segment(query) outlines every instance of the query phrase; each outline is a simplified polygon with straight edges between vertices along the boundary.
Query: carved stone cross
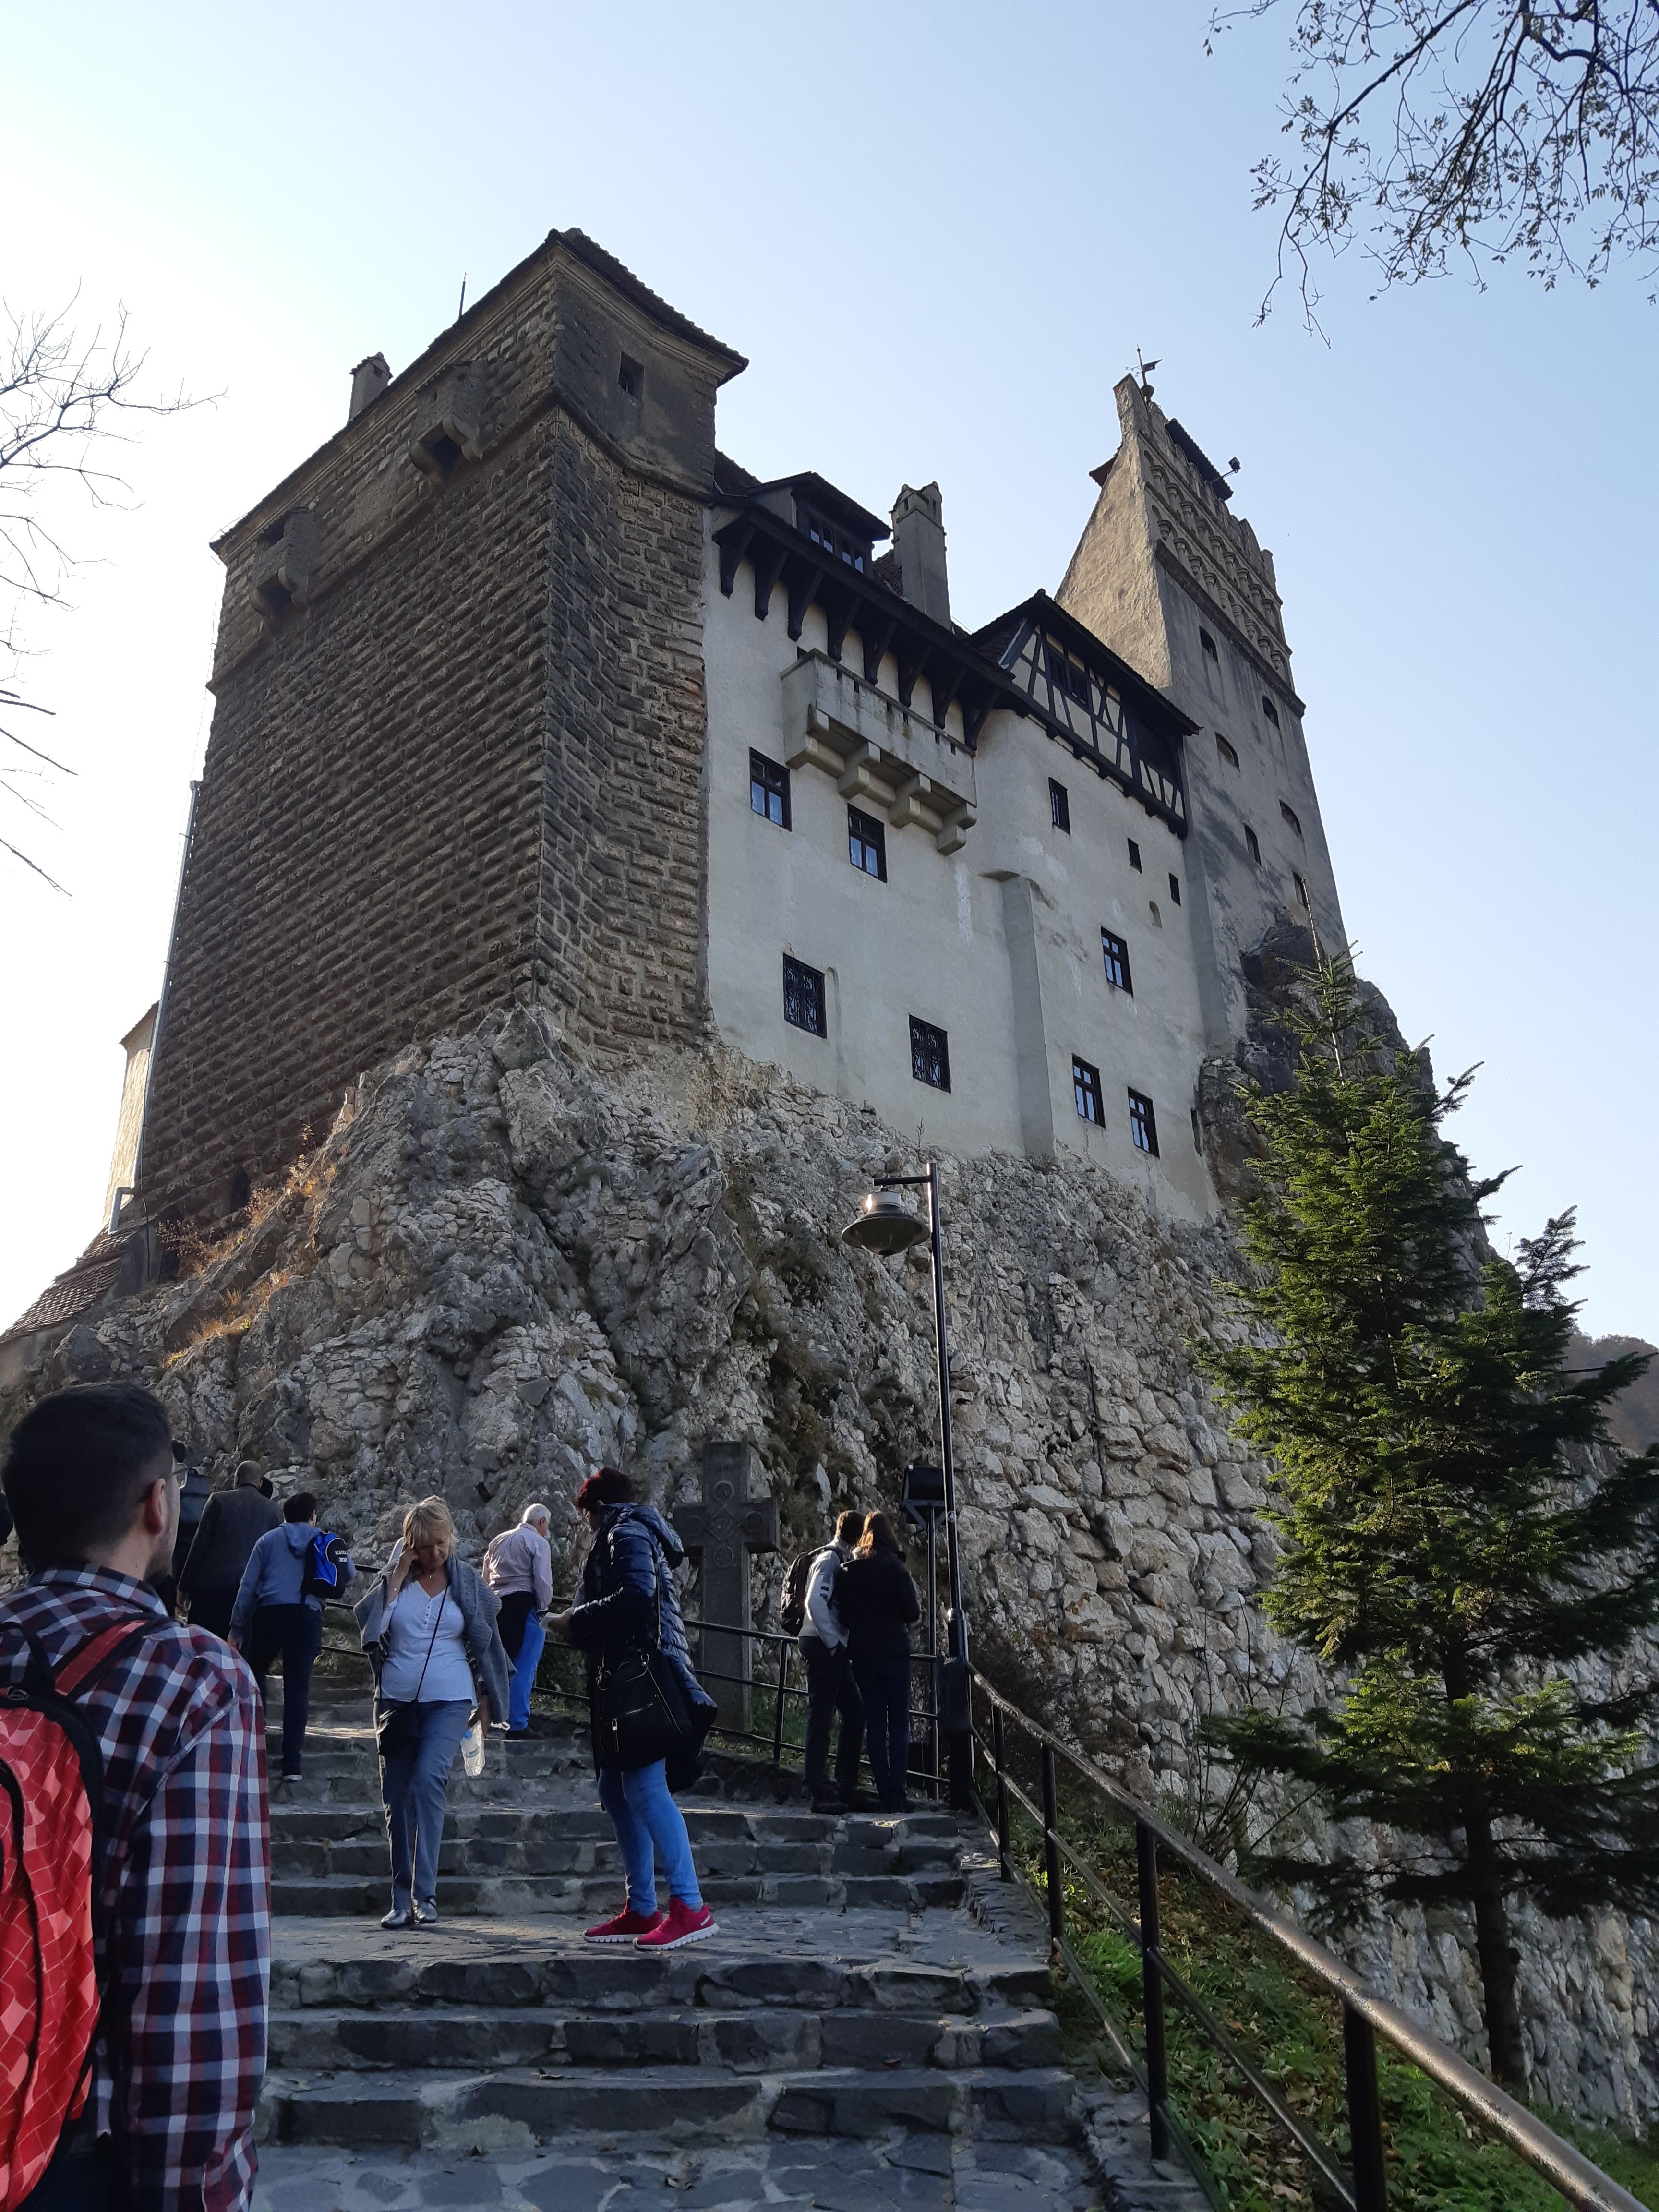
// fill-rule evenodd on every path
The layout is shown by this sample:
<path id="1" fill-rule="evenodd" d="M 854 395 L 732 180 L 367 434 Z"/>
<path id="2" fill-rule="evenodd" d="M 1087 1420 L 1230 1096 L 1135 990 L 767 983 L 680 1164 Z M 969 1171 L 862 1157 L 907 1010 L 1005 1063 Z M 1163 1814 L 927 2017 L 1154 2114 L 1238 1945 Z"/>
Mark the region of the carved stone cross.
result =
<path id="1" fill-rule="evenodd" d="M 755 1552 L 776 1552 L 780 1538 L 776 1499 L 750 1497 L 750 1448 L 747 1443 L 708 1440 L 703 1450 L 703 1499 L 681 1506 L 673 1516 L 676 1530 L 689 1553 L 701 1555 L 701 1614 L 704 1620 L 747 1627 L 750 1624 L 750 1555 Z M 750 1725 L 750 1695 L 754 1645 L 751 1638 L 705 1630 L 701 1638 L 700 1666 L 708 1672 L 704 1686 L 717 1702 L 720 1726 L 746 1731 Z"/>

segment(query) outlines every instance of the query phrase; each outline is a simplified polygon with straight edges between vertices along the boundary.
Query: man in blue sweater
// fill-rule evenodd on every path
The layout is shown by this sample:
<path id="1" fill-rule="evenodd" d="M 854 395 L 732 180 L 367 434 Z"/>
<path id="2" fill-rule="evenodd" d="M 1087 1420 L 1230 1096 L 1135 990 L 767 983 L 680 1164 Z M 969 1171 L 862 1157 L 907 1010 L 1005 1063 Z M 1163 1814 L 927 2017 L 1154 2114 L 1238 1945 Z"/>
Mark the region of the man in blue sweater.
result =
<path id="1" fill-rule="evenodd" d="M 312 1493 L 300 1491 L 285 1501 L 283 1524 L 258 1539 L 247 1562 L 232 1613 L 229 1642 L 246 1655 L 264 1698 L 267 1675 L 274 1659 L 281 1658 L 283 1690 L 282 1780 L 300 1780 L 313 1666 L 320 1649 L 323 1596 L 307 1590 L 307 1571 L 319 1532 L 313 1519 L 317 1500 Z M 343 1545 L 336 1538 L 329 1544 L 337 1565 L 336 1594 L 343 1593 L 356 1572 Z"/>

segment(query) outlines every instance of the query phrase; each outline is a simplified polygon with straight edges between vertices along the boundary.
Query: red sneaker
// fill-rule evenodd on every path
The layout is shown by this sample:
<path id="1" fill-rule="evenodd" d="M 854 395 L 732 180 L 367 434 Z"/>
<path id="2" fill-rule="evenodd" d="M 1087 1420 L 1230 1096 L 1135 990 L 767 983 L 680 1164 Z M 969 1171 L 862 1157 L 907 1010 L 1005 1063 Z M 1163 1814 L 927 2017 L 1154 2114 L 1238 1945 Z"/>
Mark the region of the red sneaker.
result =
<path id="1" fill-rule="evenodd" d="M 706 1937 L 715 1932 L 717 1924 L 710 1911 L 705 1906 L 693 1907 L 678 1897 L 672 1897 L 668 1912 L 651 1931 L 639 1936 L 635 1948 L 663 1952 Z"/>
<path id="2" fill-rule="evenodd" d="M 585 1930 L 585 1940 L 594 1944 L 617 1944 L 633 1943 L 661 1925 L 664 1917 L 659 1911 L 641 1912 L 627 1903 L 622 1911 L 613 1917 Z"/>

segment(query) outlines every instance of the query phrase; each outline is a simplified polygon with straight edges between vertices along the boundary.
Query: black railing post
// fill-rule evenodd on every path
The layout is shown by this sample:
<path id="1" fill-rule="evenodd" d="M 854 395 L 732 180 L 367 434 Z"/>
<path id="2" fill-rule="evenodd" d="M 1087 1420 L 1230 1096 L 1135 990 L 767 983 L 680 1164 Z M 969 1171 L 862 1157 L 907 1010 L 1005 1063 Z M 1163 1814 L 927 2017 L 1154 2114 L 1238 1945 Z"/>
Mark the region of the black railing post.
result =
<path id="1" fill-rule="evenodd" d="M 781 1771 L 784 1723 L 784 1711 L 789 1645 L 787 1639 L 780 1642 L 777 1662 L 778 1674 L 773 1737 L 773 1762 L 775 1768 Z"/>
<path id="2" fill-rule="evenodd" d="M 1044 1826 L 1045 1885 L 1051 1944 L 1057 1952 L 1063 1937 L 1063 1884 L 1058 1838 L 1055 1763 L 1052 1747 L 1045 1742 L 1041 1750 L 1042 1789 Z"/>
<path id="3" fill-rule="evenodd" d="M 1345 2002 L 1343 2011 L 1346 2098 L 1352 2149 L 1352 2185 L 1356 2212 L 1386 2212 L 1387 2193 L 1375 2036 L 1370 2022 Z"/>
<path id="4" fill-rule="evenodd" d="M 1160 1942 L 1158 1885 L 1157 1838 L 1144 1821 L 1135 1822 L 1140 1941 L 1143 1961 L 1143 1995 L 1151 2154 L 1155 2160 L 1169 2157 L 1170 2138 L 1167 2115 L 1168 2083 L 1164 1987 L 1158 1957 Z"/>
<path id="5" fill-rule="evenodd" d="M 993 1737 L 996 1794 L 996 1811 L 1000 1878 L 1006 1882 L 1012 1878 L 1010 1853 L 1009 1803 L 1006 1774 L 1004 1718 L 1000 1705 L 993 1705 Z"/>

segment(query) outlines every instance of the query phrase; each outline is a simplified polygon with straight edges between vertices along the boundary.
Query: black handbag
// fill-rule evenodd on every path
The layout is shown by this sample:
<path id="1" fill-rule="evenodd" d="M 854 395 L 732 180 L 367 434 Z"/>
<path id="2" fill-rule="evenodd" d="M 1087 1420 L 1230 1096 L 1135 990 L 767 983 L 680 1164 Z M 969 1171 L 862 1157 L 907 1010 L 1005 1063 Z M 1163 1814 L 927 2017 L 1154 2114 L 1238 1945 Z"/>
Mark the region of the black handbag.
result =
<path id="1" fill-rule="evenodd" d="M 599 1768 L 629 1771 L 672 1759 L 700 1739 L 679 1677 L 665 1659 L 660 1649 L 660 1599 L 659 1594 L 655 1638 L 651 1646 L 629 1646 L 612 1659 L 601 1658 L 596 1672 L 591 1701 L 594 1759 Z"/>
<path id="2" fill-rule="evenodd" d="M 380 1664 L 374 1667 L 376 1692 L 373 1712 L 378 1756 L 383 1764 L 388 1756 L 412 1748 L 419 1735 L 419 1696 L 448 1595 L 447 1582 L 444 1597 L 441 1599 L 413 1699 L 389 1703 L 380 1695 L 380 1685 L 386 1654 L 386 1644 L 381 1644 Z M 386 1642 L 389 1644 L 389 1621 Z"/>

